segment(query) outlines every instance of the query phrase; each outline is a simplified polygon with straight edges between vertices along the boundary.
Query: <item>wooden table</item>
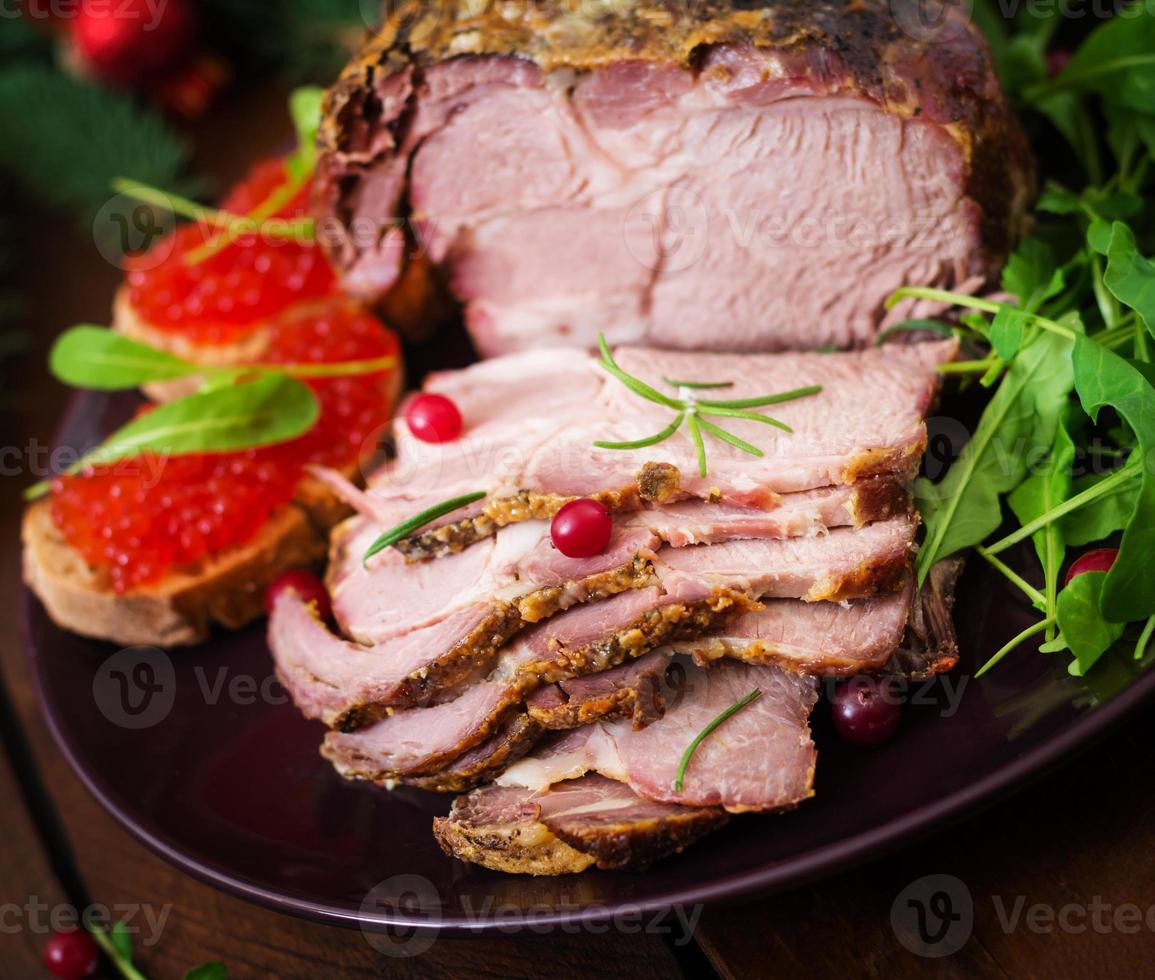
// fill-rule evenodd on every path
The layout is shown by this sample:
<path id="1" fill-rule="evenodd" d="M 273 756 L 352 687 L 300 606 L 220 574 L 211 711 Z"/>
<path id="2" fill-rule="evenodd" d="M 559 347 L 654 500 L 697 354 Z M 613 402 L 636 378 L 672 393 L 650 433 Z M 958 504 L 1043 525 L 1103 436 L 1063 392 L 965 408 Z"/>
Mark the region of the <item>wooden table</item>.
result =
<path id="1" fill-rule="evenodd" d="M 47 936 L 31 927 L 31 915 L 4 909 L 133 904 L 173 907 L 158 944 L 139 953 L 140 967 L 152 978 L 180 977 L 189 966 L 212 958 L 227 962 L 231 977 L 336 977 L 350 975 L 537 977 L 560 974 L 647 977 L 708 976 L 945 976 L 1136 977 L 1155 975 L 1155 912 L 1133 932 L 1132 912 L 1102 933 L 1085 913 L 1132 903 L 1145 913 L 1155 905 L 1155 713 L 1151 711 L 1065 767 L 983 814 L 864 867 L 792 893 L 738 907 L 705 909 L 689 943 L 650 934 L 533 935 L 470 940 L 440 939 L 423 955 L 398 959 L 377 953 L 359 933 L 292 919 L 218 892 L 170 867 L 130 837 L 89 797 L 55 746 L 38 712 L 16 622 L 19 585 L 19 490 L 31 479 L 8 475 L 4 480 L 1 582 L 7 628 L 0 639 L 4 754 L 0 758 L 0 977 L 41 977 L 40 950 Z M 66 394 L 44 371 L 44 352 L 56 331 L 75 322 L 105 322 L 118 275 L 71 222 L 25 211 L 27 239 L 21 242 L 21 284 L 31 304 L 29 353 L 4 367 L 3 419 L 6 447 L 48 442 Z M 974 905 L 974 932 L 959 952 L 945 959 L 925 959 L 905 949 L 891 925 L 891 907 L 905 886 L 929 874 L 955 875 L 968 886 Z M 228 181 L 255 156 L 282 143 L 287 134 L 278 91 L 240 92 L 197 129 L 198 168 Z M 1065 908 L 1070 931 L 1045 921 Z M 1018 907 L 1022 914 L 1012 929 L 1003 923 Z"/>

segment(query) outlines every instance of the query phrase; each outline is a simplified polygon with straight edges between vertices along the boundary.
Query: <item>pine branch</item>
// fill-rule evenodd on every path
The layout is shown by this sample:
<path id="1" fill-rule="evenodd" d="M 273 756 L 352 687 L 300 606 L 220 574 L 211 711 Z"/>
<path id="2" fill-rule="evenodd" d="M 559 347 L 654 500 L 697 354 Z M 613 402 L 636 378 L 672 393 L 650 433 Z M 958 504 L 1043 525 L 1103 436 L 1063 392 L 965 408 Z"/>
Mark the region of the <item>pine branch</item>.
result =
<path id="1" fill-rule="evenodd" d="M 188 145 L 171 131 L 160 113 L 137 104 L 130 96 L 85 83 L 35 63 L 0 68 L 0 171 L 10 175 L 50 205 L 92 213 L 111 198 L 110 182 L 118 175 L 170 188 L 177 193 L 195 194 L 199 186 L 182 176 L 188 160 Z"/>

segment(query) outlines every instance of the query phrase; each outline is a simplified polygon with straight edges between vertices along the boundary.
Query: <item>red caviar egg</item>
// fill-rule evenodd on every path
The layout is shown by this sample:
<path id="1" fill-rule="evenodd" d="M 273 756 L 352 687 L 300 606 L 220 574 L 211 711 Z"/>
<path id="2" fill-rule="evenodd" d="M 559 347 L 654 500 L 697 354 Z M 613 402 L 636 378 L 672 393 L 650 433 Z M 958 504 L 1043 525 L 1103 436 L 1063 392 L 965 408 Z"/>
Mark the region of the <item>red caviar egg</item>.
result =
<path id="1" fill-rule="evenodd" d="M 193 221 L 180 226 L 172 235 L 129 265 L 128 295 L 135 312 L 150 325 L 163 330 L 178 330 L 195 343 L 223 344 L 236 341 L 291 304 L 332 294 L 336 287 L 333 273 L 319 246 L 313 241 L 270 237 L 257 232 L 243 236 L 203 261 L 190 263 L 189 254 L 214 241 L 217 230 Z M 222 210 L 246 216 L 284 186 L 287 176 L 282 160 L 274 159 L 257 164 L 246 178 L 222 203 Z M 272 216 L 281 220 L 308 217 L 311 188 L 307 185 Z M 171 247 L 171 254 L 158 263 L 157 257 Z"/>
<path id="2" fill-rule="evenodd" d="M 551 526 L 551 538 L 555 546 L 564 556 L 572 558 L 586 558 L 601 554 L 608 545 L 613 529 L 612 517 L 606 507 L 594 500 L 586 498 L 571 501 L 563 506 L 554 517 Z"/>
<path id="3" fill-rule="evenodd" d="M 463 428 L 463 421 L 459 410 L 452 400 L 440 394 L 421 394 L 412 399 L 406 410 L 406 420 L 410 430 L 416 438 L 428 443 L 443 443 L 451 441 L 459 437 Z"/>

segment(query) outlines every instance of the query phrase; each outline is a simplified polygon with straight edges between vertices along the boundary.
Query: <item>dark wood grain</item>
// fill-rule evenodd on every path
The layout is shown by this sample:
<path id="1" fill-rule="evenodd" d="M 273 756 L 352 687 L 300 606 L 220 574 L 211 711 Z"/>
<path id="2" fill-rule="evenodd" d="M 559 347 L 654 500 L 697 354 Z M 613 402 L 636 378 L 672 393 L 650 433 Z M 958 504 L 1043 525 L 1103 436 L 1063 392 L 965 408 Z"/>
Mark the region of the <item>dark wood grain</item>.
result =
<path id="1" fill-rule="evenodd" d="M 205 958 L 226 961 L 232 977 L 463 976 L 495 977 L 582 976 L 672 977 L 714 971 L 724 977 L 868 976 L 1139 977 L 1150 975 L 1155 956 L 1155 930 L 1035 933 L 1023 920 L 1009 933 L 1001 925 L 995 898 L 1011 909 L 1017 900 L 1049 907 L 1134 904 L 1144 911 L 1155 905 L 1155 795 L 1150 758 L 1155 722 L 1151 713 L 1014 799 L 894 856 L 791 894 L 704 914 L 695 936 L 699 946 L 674 950 L 660 938 L 643 935 L 555 935 L 475 940 L 440 940 L 419 957 L 384 956 L 361 933 L 299 921 L 243 902 L 184 876 L 135 842 L 91 799 L 52 742 L 39 715 L 19 639 L 11 627 L 0 633 L 0 666 L 12 709 L 5 740 L 31 762 L 18 787 L 9 768 L 0 767 L 0 877 L 5 902 L 39 894 L 56 903 L 91 901 L 147 907 L 156 916 L 170 909 L 158 944 L 140 948 L 140 964 L 153 977 L 173 977 Z M 19 446 L 48 441 L 65 394 L 43 371 L 43 356 L 55 330 L 77 321 L 103 321 L 120 272 L 105 263 L 71 223 L 30 213 L 22 264 L 23 287 L 33 307 L 30 351 L 6 372 L 21 383 L 4 393 L 4 442 Z M 891 926 L 891 906 L 904 887 L 929 874 L 951 874 L 965 883 L 973 899 L 976 923 L 970 940 L 949 960 L 924 959 L 903 948 Z M 199 168 L 230 181 L 256 156 L 288 138 L 280 91 L 240 93 L 197 129 Z M 0 591 L 11 623 L 19 587 L 18 490 L 28 479 L 5 478 L 1 504 Z M 41 936 L 0 936 L 0 969 L 6 977 L 36 977 Z M 63 830 L 56 841 L 25 801 L 29 790 L 40 790 Z M 896 779 L 918 779 L 918 773 L 903 772 Z"/>

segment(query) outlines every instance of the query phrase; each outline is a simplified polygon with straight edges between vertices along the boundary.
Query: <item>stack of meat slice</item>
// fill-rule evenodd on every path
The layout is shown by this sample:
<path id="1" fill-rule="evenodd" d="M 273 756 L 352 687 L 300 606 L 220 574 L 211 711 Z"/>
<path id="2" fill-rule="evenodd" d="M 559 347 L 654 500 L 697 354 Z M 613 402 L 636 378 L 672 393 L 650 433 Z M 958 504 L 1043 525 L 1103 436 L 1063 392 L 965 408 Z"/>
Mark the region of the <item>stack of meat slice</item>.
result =
<path id="1" fill-rule="evenodd" d="M 729 430 L 761 451 L 757 457 L 716 438 L 707 440 L 708 476 L 701 477 L 696 446 L 684 431 L 639 450 L 600 449 L 595 441 L 634 441 L 668 426 L 673 410 L 641 397 L 583 351 L 520 353 L 428 379 L 427 390 L 449 396 L 461 410 L 466 431 L 454 442 L 432 446 L 397 425 L 394 458 L 359 492 L 331 473 L 325 477 L 358 513 L 334 533 L 328 583 L 339 636 L 291 591 L 278 597 L 269 628 L 278 674 L 303 713 L 330 726 L 321 752 L 346 777 L 467 793 L 435 827 L 442 846 L 457 857 L 505 870 L 544 873 L 642 865 L 682 847 L 733 813 L 789 808 L 811 796 L 815 756 L 807 719 L 817 698 L 816 677 L 894 670 L 922 673 L 950 668 L 956 659 L 949 615 L 951 575 L 943 568 L 918 591 L 910 568 L 918 522 L 907 491 L 926 444 L 925 417 L 937 390 L 936 367 L 956 353 L 950 341 L 849 353 L 737 356 L 622 349 L 614 354 L 619 368 L 661 390 L 688 393 L 664 378 L 728 384 L 725 397 L 740 401 L 806 385 L 820 392 L 768 408 L 790 431 L 742 418 L 725 418 Z M 549 518 L 578 496 L 599 499 L 614 515 L 610 543 L 593 558 L 566 558 L 552 543 Z M 365 560 L 375 539 L 434 503 L 478 491 L 487 496 Z M 675 790 L 675 769 L 689 742 L 719 713 L 755 689 L 761 694 L 701 743 Z"/>

